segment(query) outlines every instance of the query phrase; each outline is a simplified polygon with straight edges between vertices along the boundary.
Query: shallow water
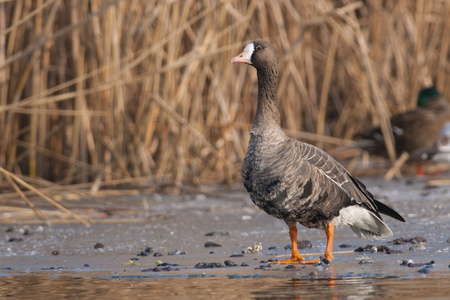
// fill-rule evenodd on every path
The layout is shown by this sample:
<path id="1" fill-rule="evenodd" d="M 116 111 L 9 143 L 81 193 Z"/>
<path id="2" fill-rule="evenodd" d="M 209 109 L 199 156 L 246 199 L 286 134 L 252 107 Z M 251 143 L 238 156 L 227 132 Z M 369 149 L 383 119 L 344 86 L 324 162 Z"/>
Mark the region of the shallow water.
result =
<path id="1" fill-rule="evenodd" d="M 0 278 L 0 296 L 27 299 L 45 298 L 50 299 L 88 299 L 102 297 L 128 299 L 144 298 L 149 299 L 197 299 L 201 298 L 218 299 L 306 299 L 310 298 L 331 299 L 367 299 L 371 298 L 436 299 L 444 299 L 448 296 L 450 283 L 448 278 L 416 278 L 412 279 L 387 277 L 331 278 L 308 279 L 300 278 L 242 278 L 238 279 L 218 278 L 145 278 L 123 279 L 84 277 L 58 276 L 54 278 L 43 276 L 35 276 L 27 275 Z"/>
<path id="2" fill-rule="evenodd" d="M 218 299 L 287 299 L 322 298 L 363 299 L 377 297 L 391 298 L 444 299 L 450 294 L 450 233 L 450 187 L 430 188 L 420 179 L 403 182 L 387 182 L 374 178 L 363 180 L 378 199 L 393 207 L 405 217 L 408 223 L 401 223 L 388 217 L 384 218 L 394 233 L 389 239 L 369 241 L 360 239 L 348 228 L 337 229 L 335 233 L 334 258 L 330 265 L 296 265 L 292 268 L 281 265 L 267 265 L 267 259 L 286 257 L 290 252 L 283 247 L 289 243 L 286 224 L 255 208 L 242 188 L 210 190 L 201 194 L 175 196 L 159 195 L 131 195 L 124 200 L 132 202 L 147 201 L 152 213 L 168 214 L 165 218 L 144 222 L 113 224 L 95 224 L 88 228 L 82 225 L 55 225 L 48 227 L 31 226 L 27 228 L 31 235 L 21 235 L 24 226 L 14 226 L 14 232 L 5 232 L 9 226 L 0 225 L 0 297 L 30 298 L 38 295 L 49 299 L 64 298 L 92 298 L 102 296 L 113 298 L 135 298 L 140 296 L 148 298 L 169 299 L 213 298 Z M 299 240 L 310 240 L 313 246 L 300 252 L 307 258 L 317 258 L 325 250 L 325 233 L 299 226 Z M 423 250 L 411 250 L 413 244 L 393 245 L 388 242 L 400 237 L 407 238 L 417 236 L 426 238 Z M 385 245 L 402 253 L 391 254 L 366 252 L 356 253 L 352 250 L 370 243 L 376 246 Z M 217 262 L 224 264 L 224 260 L 231 260 L 239 266 L 197 270 L 194 266 L 199 262 Z M 241 253 L 242 249 L 262 242 L 262 252 L 236 257 L 229 257 Z M 405 258 L 421 264 L 435 262 L 430 266 L 410 267 L 400 265 Z M 172 264 L 170 271 L 154 271 L 158 261 Z M 145 257 L 136 255 L 147 247 L 152 247 L 154 253 Z M 222 247 L 205 248 L 204 244 L 209 241 L 217 243 Z M 185 255 L 167 255 L 172 250 L 185 250 Z M 227 233 L 210 237 L 204 235 L 212 231 Z M 10 237 L 22 238 L 20 242 L 7 242 Z M 104 243 L 104 248 L 94 249 L 96 242 Z M 342 243 L 352 245 L 348 248 L 339 248 Z M 136 265 L 126 264 L 133 258 Z M 152 256 L 155 252 L 162 253 L 160 257 Z M 57 249 L 59 255 L 50 254 Z M 362 260 L 370 263 L 360 264 Z"/>

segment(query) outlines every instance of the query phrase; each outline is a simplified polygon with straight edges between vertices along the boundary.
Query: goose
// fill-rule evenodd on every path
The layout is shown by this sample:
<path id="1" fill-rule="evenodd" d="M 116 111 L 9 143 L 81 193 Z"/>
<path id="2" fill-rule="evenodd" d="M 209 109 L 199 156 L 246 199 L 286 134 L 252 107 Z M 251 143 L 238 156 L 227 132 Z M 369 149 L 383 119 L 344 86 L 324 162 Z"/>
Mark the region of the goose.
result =
<path id="1" fill-rule="evenodd" d="M 391 208 L 375 199 L 362 182 L 350 175 L 344 167 L 324 151 L 312 145 L 289 138 L 281 129 L 277 95 L 278 58 L 274 47 L 268 41 L 258 40 L 250 43 L 245 47 L 242 53 L 231 59 L 230 63 L 244 63 L 256 68 L 258 83 L 258 95 L 256 113 L 250 133 L 249 145 L 241 167 L 242 181 L 254 204 L 271 216 L 281 219 L 287 224 L 293 253 L 289 259 L 271 262 L 286 264 L 321 262 L 321 259 L 305 260 L 298 250 L 297 241 L 297 223 L 309 228 L 316 228 L 326 231 L 327 242 L 324 258 L 332 260 L 332 248 L 335 226 L 348 225 L 361 238 L 383 238 L 393 234 L 390 228 L 383 222 L 380 213 L 387 215 L 403 222 L 403 217 Z"/>

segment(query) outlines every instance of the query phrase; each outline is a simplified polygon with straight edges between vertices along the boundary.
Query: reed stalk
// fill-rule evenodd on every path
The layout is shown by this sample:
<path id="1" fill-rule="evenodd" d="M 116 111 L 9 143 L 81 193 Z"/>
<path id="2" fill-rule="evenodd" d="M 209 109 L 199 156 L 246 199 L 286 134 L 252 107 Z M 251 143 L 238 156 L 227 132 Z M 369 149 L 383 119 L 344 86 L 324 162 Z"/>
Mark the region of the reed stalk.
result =
<path id="1" fill-rule="evenodd" d="M 196 1 L 96 0 L 84 1 L 54 0 L 20 1 L 0 1 L 0 166 L 9 172 L 56 183 L 60 185 L 90 183 L 98 187 L 98 182 L 133 182 L 132 178 L 144 178 L 154 186 L 225 182 L 230 184 L 240 179 L 240 165 L 244 155 L 256 106 L 256 75 L 253 69 L 228 65 L 229 59 L 241 51 L 246 44 L 255 39 L 268 39 L 276 46 L 280 59 L 279 95 L 282 125 L 290 135 L 330 150 L 351 139 L 355 133 L 373 125 L 382 125 L 392 162 L 396 161 L 389 121 L 390 115 L 415 107 L 417 91 L 433 83 L 445 96 L 450 97 L 450 1 L 306 1 L 206 0 Z"/>

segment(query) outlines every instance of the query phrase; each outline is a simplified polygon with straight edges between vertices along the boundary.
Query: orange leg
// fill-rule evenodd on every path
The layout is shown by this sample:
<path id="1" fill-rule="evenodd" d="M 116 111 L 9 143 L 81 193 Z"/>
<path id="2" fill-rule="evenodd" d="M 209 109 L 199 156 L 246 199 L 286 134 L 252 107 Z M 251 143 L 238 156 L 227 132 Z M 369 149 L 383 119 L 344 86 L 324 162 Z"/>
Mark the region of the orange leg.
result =
<path id="1" fill-rule="evenodd" d="M 277 263 L 284 264 L 290 264 L 301 263 L 305 261 L 298 251 L 297 238 L 297 228 L 295 224 L 289 226 L 289 235 L 291 240 L 292 250 L 292 254 L 291 258 L 285 260 L 279 261 L 269 262 L 269 264 Z"/>
<path id="2" fill-rule="evenodd" d="M 422 164 L 419 162 L 417 162 L 416 172 L 416 176 L 421 176 L 425 174 L 424 171 Z"/>
<path id="3" fill-rule="evenodd" d="M 291 241 L 292 247 L 292 254 L 291 258 L 284 260 L 280 261 L 270 262 L 268 263 L 292 264 L 298 263 L 307 264 L 312 264 L 320 261 L 320 259 L 310 260 L 306 260 L 302 257 L 298 251 L 297 238 L 297 230 L 296 225 L 290 225 L 289 228 L 289 233 Z M 332 248 L 334 233 L 334 225 L 330 223 L 326 226 L 325 232 L 327 236 L 327 244 L 325 253 L 324 257 L 331 261 L 333 257 L 332 252 Z"/>

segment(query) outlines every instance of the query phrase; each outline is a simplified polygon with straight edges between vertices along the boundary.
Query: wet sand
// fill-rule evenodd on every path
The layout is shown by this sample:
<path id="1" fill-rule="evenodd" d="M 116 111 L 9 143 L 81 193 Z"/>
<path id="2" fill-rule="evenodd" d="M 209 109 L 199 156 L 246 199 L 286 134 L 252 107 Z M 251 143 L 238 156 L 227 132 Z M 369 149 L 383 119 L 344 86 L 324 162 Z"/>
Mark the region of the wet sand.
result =
<path id="1" fill-rule="evenodd" d="M 284 248 L 289 242 L 287 227 L 283 222 L 267 215 L 254 206 L 240 185 L 233 188 L 203 188 L 200 193 L 175 196 L 156 194 L 131 195 L 122 199 L 131 202 L 147 202 L 152 215 L 157 214 L 163 216 L 133 223 L 94 224 L 89 227 L 76 224 L 41 226 L 0 226 L 0 296 L 11 295 L 18 297 L 44 291 L 50 296 L 57 292 L 71 294 L 109 293 L 114 296 L 135 293 L 157 298 L 207 296 L 211 298 L 282 298 L 314 296 L 335 297 L 362 296 L 423 298 L 446 297 L 450 291 L 450 233 L 450 187 L 429 188 L 422 178 L 387 182 L 377 178 L 365 178 L 364 181 L 377 198 L 394 208 L 404 216 L 407 222 L 401 223 L 386 216 L 385 220 L 394 233 L 393 237 L 383 240 L 361 240 L 347 227 L 335 231 L 334 258 L 330 265 L 268 265 L 267 260 L 287 257 L 291 251 Z M 317 258 L 324 252 L 326 239 L 324 232 L 299 226 L 299 240 L 309 240 L 313 248 L 300 250 L 307 258 Z M 388 243 L 398 238 L 418 237 L 425 237 L 424 250 L 409 250 L 417 245 L 410 242 L 399 245 Z M 395 251 L 403 252 L 389 254 L 369 251 L 360 253 L 352 251 L 368 244 L 378 247 L 384 245 Z M 199 262 L 224 264 L 229 259 L 238 266 L 202 269 L 194 268 Z M 262 243 L 262 252 L 240 255 L 242 250 L 257 243 Z M 137 255 L 149 247 L 153 250 L 148 256 Z M 205 247 L 206 242 L 214 242 L 221 247 Z M 180 255 L 167 255 L 176 250 L 187 252 Z M 410 266 L 401 266 L 402 260 L 409 260 Z M 94 249 L 95 243 L 101 243 L 105 247 Z M 211 232 L 223 233 L 212 236 L 204 236 Z M 340 244 L 349 244 L 349 248 L 339 248 Z M 12 237 L 23 240 L 9 242 Z M 25 228 L 29 234 L 23 235 Z M 163 256 L 154 256 L 156 252 Z"/>

